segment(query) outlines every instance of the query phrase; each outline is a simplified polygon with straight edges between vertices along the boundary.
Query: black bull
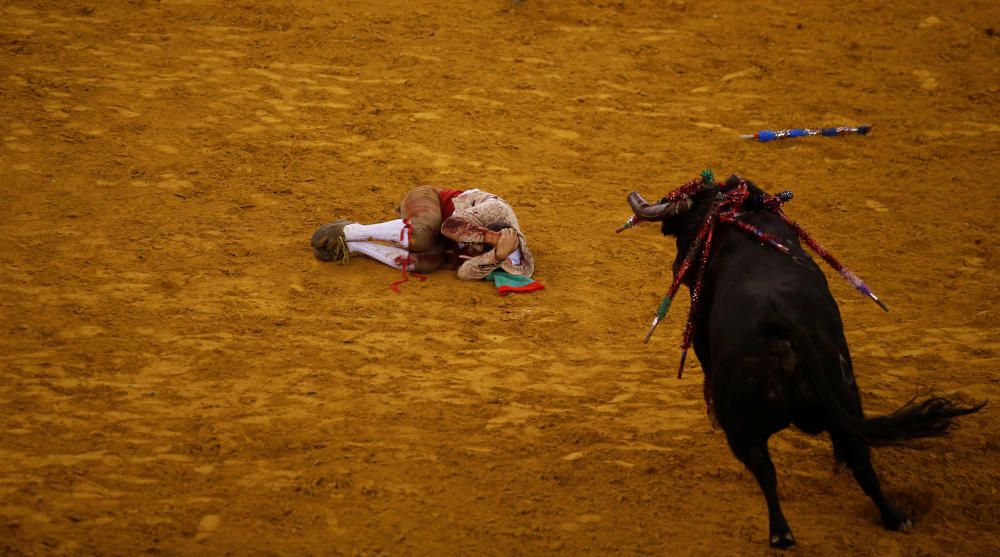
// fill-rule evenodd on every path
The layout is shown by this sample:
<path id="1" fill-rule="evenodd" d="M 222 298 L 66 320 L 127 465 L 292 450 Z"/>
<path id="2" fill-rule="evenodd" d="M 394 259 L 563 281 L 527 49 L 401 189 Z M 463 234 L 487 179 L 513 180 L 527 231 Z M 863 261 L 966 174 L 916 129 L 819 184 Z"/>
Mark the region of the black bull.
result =
<path id="1" fill-rule="evenodd" d="M 795 542 L 779 503 L 776 473 L 768 451 L 768 437 L 792 424 L 809 434 L 829 433 L 836 459 L 849 467 L 862 490 L 877 504 L 885 529 L 906 530 L 912 527 L 912 520 L 884 496 L 871 462 L 869 447 L 899 444 L 914 438 L 944 435 L 956 416 L 975 412 L 983 406 L 963 407 L 937 396 L 920 402 L 912 401 L 889 415 L 865 419 L 839 311 L 823 273 L 800 245 L 795 231 L 773 211 L 761 210 L 744 212 L 739 218 L 780 239 L 792 252 L 787 255 L 763 244 L 745 232 L 724 224 L 717 226 L 704 275 L 703 289 L 695 320 L 693 347 L 705 373 L 706 391 L 711 393 L 715 414 L 733 452 L 755 476 L 765 496 L 769 517 L 770 545 L 787 548 Z M 677 239 L 675 274 L 694 240 L 716 193 L 714 186 L 681 201 L 647 204 L 635 195 L 629 197 L 635 213 L 646 220 L 662 220 L 662 232 Z M 740 180 L 732 176 L 723 188 L 734 186 Z M 758 194 L 762 191 L 750 184 L 751 193 Z M 692 278 L 684 279 L 690 290 Z"/>

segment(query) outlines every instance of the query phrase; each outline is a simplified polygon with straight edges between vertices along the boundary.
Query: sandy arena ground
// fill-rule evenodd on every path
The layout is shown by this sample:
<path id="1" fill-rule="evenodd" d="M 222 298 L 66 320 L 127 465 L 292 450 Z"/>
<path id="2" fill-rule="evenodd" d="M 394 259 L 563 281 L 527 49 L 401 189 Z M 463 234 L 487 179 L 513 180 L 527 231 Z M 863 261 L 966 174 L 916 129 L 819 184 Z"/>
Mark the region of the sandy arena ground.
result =
<path id="1" fill-rule="evenodd" d="M 656 198 L 710 166 L 721 176 L 739 172 L 771 191 L 794 190 L 788 212 L 869 283 L 893 310 L 887 315 L 828 271 L 843 314 L 867 410 L 883 414 L 926 389 L 995 403 L 925 450 L 883 449 L 874 455 L 887 492 L 917 517 L 909 535 L 882 531 L 875 508 L 847 474 L 835 474 L 828 441 L 788 430 L 771 440 L 786 513 L 800 544 L 791 555 L 849 556 L 997 555 L 1000 548 L 1000 495 L 997 176 L 1000 171 L 1000 4 L 986 0 L 897 2 L 829 1 L 406 1 L 3 0 L 0 4 L 0 543 L 2 555 L 766 555 L 766 509 L 757 487 L 706 420 L 696 360 L 680 381 L 674 377 L 686 303 L 678 303 L 649 346 L 640 341 L 670 277 L 674 246 L 651 226 L 616 235 L 631 189 Z M 486 283 L 462 283 L 448 270 L 390 292 L 400 273 L 363 258 L 344 266 L 314 261 L 307 241 L 317 225 L 344 216 L 367 222 L 387 220 L 404 192 L 418 184 L 491 190 L 514 204 L 534 251 L 545 292 L 504 299 Z M 875 123 L 873 135 L 758 144 L 737 137 L 760 128 Z"/>

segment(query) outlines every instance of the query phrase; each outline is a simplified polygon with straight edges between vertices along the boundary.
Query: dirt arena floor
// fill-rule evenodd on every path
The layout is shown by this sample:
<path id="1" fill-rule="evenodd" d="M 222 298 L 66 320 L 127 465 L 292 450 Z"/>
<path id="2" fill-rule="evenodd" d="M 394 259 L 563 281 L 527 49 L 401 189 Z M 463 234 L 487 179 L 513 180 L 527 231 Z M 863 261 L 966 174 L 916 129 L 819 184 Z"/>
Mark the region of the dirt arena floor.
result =
<path id="1" fill-rule="evenodd" d="M 766 509 L 758 488 L 705 417 L 698 362 L 675 379 L 686 302 L 678 304 L 648 346 L 640 342 L 669 280 L 674 246 L 651 226 L 616 235 L 633 189 L 655 198 L 708 168 L 751 178 L 767 190 L 796 192 L 788 212 L 869 283 L 893 310 L 885 314 L 826 269 L 841 307 L 867 412 L 884 413 L 926 390 L 995 402 L 925 450 L 879 449 L 874 458 L 887 492 L 917 517 L 911 534 L 888 533 L 849 474 L 834 473 L 829 442 L 788 429 L 772 440 L 785 511 L 798 540 L 792 555 L 997 555 L 1000 550 L 1000 415 L 996 174 L 1000 173 L 1000 4 L 989 2 L 745 1 L 405 1 L 3 0 L 0 11 L 0 555 L 767 555 Z M 489 284 L 460 282 L 450 270 L 389 290 L 399 272 L 358 257 L 346 267 L 314 260 L 307 242 L 316 226 L 342 216 L 368 222 L 390 219 L 403 193 L 418 184 L 489 190 L 513 203 L 536 256 L 544 292 L 500 298 Z M 874 123 L 870 137 L 815 138 L 760 145 L 737 137 L 758 129 Z"/>

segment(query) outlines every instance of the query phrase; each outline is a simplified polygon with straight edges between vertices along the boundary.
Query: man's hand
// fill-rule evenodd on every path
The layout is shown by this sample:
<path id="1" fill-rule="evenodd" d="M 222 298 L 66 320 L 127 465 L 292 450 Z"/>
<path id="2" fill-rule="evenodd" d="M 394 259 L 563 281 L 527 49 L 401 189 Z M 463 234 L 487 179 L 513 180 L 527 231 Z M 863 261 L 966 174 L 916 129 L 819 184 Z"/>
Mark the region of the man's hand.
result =
<path id="1" fill-rule="evenodd" d="M 498 232 L 483 228 L 483 243 L 496 247 L 501 237 L 500 231 Z"/>
<path id="2" fill-rule="evenodd" d="M 495 246 L 494 255 L 497 262 L 503 261 L 519 247 L 519 237 L 516 230 L 512 228 L 507 228 L 499 232 L 500 237 Z"/>

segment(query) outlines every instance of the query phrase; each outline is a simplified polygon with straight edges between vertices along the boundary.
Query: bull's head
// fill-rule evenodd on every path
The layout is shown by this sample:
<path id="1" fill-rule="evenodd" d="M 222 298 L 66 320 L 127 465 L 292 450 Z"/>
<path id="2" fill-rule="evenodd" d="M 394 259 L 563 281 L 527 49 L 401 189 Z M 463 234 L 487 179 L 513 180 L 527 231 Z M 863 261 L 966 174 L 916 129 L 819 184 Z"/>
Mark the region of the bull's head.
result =
<path id="1" fill-rule="evenodd" d="M 664 196 L 655 203 L 648 202 L 637 192 L 629 193 L 628 202 L 635 216 L 635 220 L 642 222 L 661 222 L 664 235 L 680 236 L 686 230 L 697 226 L 703 220 L 704 216 L 717 192 L 739 182 L 739 178 L 735 176 L 730 177 L 725 184 L 718 184 L 711 177 L 711 173 L 707 173 L 701 178 L 690 181 Z"/>

